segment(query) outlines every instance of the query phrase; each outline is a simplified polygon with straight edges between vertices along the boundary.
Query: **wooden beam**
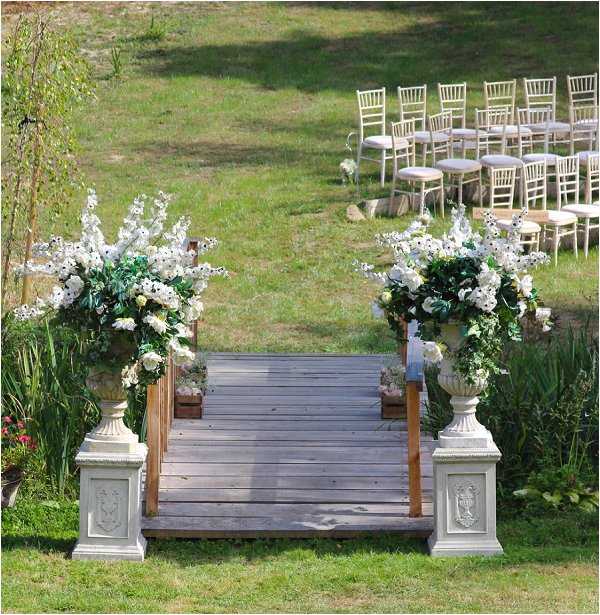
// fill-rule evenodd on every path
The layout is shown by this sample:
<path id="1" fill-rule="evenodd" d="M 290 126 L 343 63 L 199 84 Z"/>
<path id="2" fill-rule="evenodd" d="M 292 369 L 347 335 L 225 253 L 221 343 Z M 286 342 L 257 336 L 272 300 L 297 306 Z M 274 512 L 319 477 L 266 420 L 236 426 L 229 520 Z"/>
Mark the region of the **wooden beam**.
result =
<path id="1" fill-rule="evenodd" d="M 422 496 L 421 473 L 420 438 L 420 394 L 416 382 L 407 382 L 406 388 L 407 406 L 408 440 L 408 462 L 409 484 L 409 517 L 418 517 L 422 516 Z"/>
<path id="2" fill-rule="evenodd" d="M 160 469 L 160 420 L 159 413 L 160 393 L 158 384 L 147 386 L 147 401 L 146 408 L 147 418 L 147 437 L 148 455 L 146 465 L 146 477 L 145 481 L 146 503 L 146 515 L 156 515 L 158 512 L 158 500 Z"/>
<path id="3" fill-rule="evenodd" d="M 512 217 L 521 213 L 520 208 L 492 208 L 473 208 L 472 212 L 474 220 L 480 220 L 484 219 L 484 215 L 490 211 L 498 220 L 512 220 Z M 525 220 L 541 223 L 547 223 L 549 220 L 549 214 L 548 210 L 537 210 L 529 209 Z"/>

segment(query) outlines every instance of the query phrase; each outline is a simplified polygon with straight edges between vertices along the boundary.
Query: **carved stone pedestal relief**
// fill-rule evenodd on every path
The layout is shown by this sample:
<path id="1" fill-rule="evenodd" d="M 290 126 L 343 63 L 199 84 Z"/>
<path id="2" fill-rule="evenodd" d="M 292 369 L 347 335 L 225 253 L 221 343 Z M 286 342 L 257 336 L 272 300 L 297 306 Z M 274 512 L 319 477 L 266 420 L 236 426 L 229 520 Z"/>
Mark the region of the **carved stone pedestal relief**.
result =
<path id="1" fill-rule="evenodd" d="M 146 549 L 146 541 L 141 532 L 141 510 L 142 468 L 147 455 L 147 445 L 139 443 L 137 435 L 126 427 L 122 419 L 126 408 L 125 393 L 121 386 L 119 374 L 97 370 L 88 380 L 88 386 L 101 397 L 102 418 L 98 426 L 86 436 L 76 458 L 80 471 L 80 536 L 72 554 L 73 559 L 128 560 L 143 561 Z"/>

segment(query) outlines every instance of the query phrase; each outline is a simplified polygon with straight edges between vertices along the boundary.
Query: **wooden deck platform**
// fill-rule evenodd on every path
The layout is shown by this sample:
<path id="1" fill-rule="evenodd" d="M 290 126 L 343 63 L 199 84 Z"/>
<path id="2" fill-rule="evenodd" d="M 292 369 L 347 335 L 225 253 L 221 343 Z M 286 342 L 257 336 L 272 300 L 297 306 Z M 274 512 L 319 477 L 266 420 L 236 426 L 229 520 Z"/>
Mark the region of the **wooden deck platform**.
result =
<path id="1" fill-rule="evenodd" d="M 174 420 L 161 470 L 158 515 L 142 519 L 145 536 L 213 537 L 256 536 L 351 536 L 373 532 L 390 532 L 426 536 L 432 531 L 432 438 L 421 434 L 423 517 L 408 517 L 407 434 L 405 421 L 381 420 L 378 389 L 380 369 L 386 359 L 382 356 L 315 354 L 241 354 L 221 353 L 208 356 L 209 389 L 202 420 Z"/>

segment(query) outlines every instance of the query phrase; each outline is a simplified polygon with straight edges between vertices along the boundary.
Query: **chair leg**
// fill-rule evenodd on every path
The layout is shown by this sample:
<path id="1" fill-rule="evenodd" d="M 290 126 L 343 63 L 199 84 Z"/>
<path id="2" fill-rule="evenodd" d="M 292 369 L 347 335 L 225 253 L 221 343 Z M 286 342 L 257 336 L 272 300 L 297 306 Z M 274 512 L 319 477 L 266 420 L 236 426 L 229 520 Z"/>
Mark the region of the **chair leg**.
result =
<path id="1" fill-rule="evenodd" d="M 392 181 L 392 185 L 390 195 L 390 208 L 392 208 L 394 204 L 395 192 L 396 178 L 395 174 L 393 174 Z"/>
<path id="2" fill-rule="evenodd" d="M 578 244 L 577 237 L 577 227 L 578 223 L 576 221 L 573 226 L 573 250 L 575 258 L 578 258 L 578 249 L 577 242 Z"/>
<path id="3" fill-rule="evenodd" d="M 441 217 L 444 218 L 445 216 L 444 206 L 445 206 L 444 184 L 444 183 L 443 175 L 440 181 L 441 182 L 440 189 L 440 207 Z"/>
<path id="4" fill-rule="evenodd" d="M 384 187 L 385 183 L 386 163 L 386 149 L 382 150 L 381 161 L 381 176 L 380 181 L 381 187 Z"/>
<path id="5" fill-rule="evenodd" d="M 483 188 L 482 175 L 482 171 L 480 168 L 479 173 L 479 206 L 483 208 L 483 192 L 482 194 Z"/>
<path id="6" fill-rule="evenodd" d="M 362 144 L 360 144 L 358 148 L 357 159 L 357 161 L 355 173 L 355 182 L 358 187 L 359 184 L 359 180 L 360 176 L 359 174 L 361 155 L 362 157 Z"/>
<path id="7" fill-rule="evenodd" d="M 422 162 L 423 166 L 426 166 L 427 158 L 427 145 L 425 142 L 422 147 Z"/>
<path id="8" fill-rule="evenodd" d="M 559 228 L 557 225 L 554 230 L 554 260 L 555 268 L 557 265 L 558 256 L 559 236 Z"/>
<path id="9" fill-rule="evenodd" d="M 519 177 L 519 204 L 521 209 L 523 208 L 524 196 L 524 169 L 522 166 L 521 169 Z"/>
<path id="10" fill-rule="evenodd" d="M 458 201 L 459 207 L 463 202 L 462 198 L 463 192 L 463 176 L 461 173 L 458 177 Z"/>
<path id="11" fill-rule="evenodd" d="M 425 182 L 421 181 L 423 182 L 420 182 L 420 216 L 423 216 L 425 207 Z"/>
<path id="12" fill-rule="evenodd" d="M 588 258 L 589 240 L 590 226 L 590 222 L 589 218 L 586 218 L 584 224 L 584 255 L 586 259 Z"/>

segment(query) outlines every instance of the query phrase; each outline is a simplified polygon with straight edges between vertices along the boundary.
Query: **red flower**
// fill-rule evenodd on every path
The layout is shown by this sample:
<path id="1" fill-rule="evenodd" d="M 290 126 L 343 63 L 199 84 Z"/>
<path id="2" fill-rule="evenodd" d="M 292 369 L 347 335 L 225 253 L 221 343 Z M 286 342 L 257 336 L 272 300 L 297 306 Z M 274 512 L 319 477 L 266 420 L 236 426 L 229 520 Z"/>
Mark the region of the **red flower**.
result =
<path id="1" fill-rule="evenodd" d="M 9 431 L 7 427 L 3 427 L 1 430 L 1 434 L 4 436 L 8 436 L 9 435 Z"/>
<path id="2" fill-rule="evenodd" d="M 31 437 L 27 435 L 20 435 L 18 438 L 19 442 L 26 444 L 30 442 L 31 441 Z"/>
<path id="3" fill-rule="evenodd" d="M 3 422 L 7 424 L 11 424 L 13 422 L 10 416 L 4 416 L 2 420 L 3 420 Z"/>
<path id="4" fill-rule="evenodd" d="M 25 425 L 23 421 L 17 421 L 17 425 L 18 429 L 24 429 Z"/>

